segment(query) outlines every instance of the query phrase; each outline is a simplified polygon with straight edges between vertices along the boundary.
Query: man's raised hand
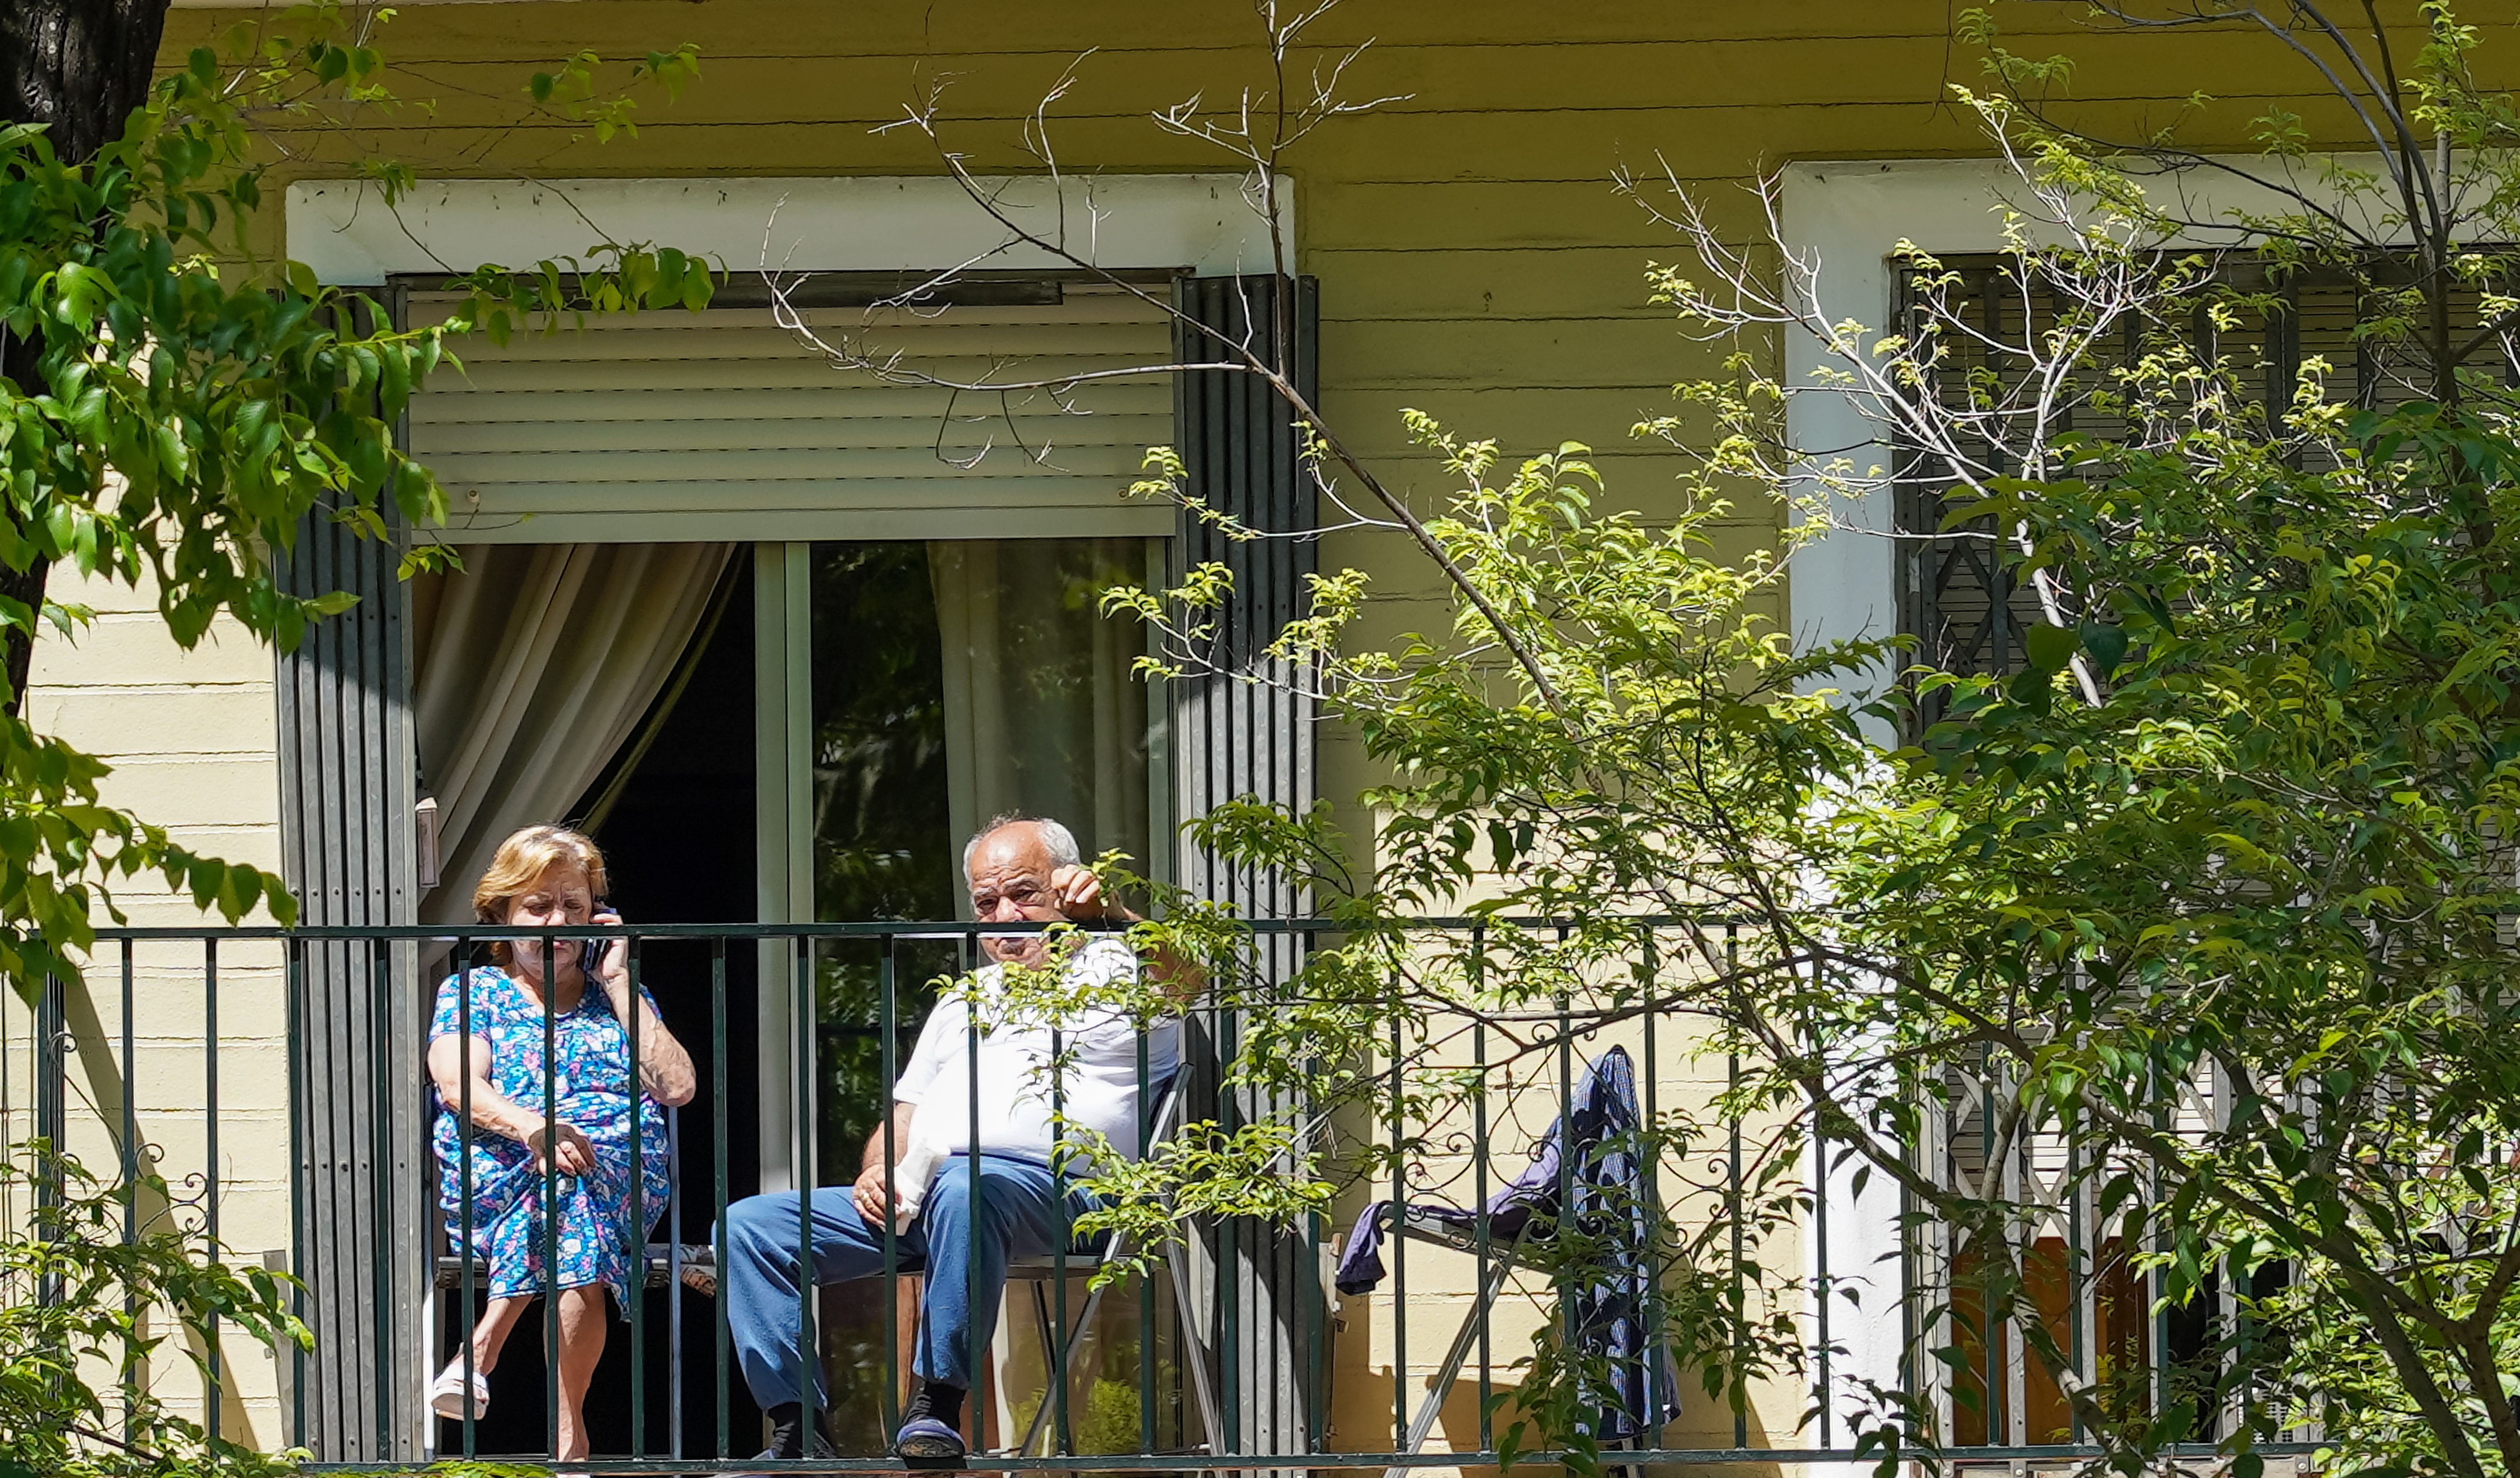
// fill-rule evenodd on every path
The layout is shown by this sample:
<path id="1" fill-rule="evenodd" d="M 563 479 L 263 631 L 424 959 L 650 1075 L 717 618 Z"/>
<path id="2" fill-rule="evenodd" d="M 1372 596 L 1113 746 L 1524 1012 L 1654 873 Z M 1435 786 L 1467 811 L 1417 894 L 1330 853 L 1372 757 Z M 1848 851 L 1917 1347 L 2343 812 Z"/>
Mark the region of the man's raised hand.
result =
<path id="1" fill-rule="evenodd" d="M 1063 865 L 1055 870 L 1050 881 L 1053 902 L 1062 916 L 1072 921 L 1091 922 L 1127 917 L 1112 908 L 1103 893 L 1102 879 L 1090 869 L 1076 865 Z"/>

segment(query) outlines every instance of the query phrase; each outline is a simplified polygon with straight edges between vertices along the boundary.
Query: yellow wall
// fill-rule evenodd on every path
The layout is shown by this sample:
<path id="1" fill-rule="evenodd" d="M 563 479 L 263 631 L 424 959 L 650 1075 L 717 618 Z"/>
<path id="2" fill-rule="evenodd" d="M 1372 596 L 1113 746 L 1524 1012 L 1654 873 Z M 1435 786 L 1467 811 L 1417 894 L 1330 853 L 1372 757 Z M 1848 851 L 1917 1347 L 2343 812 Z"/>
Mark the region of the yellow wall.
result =
<path id="1" fill-rule="evenodd" d="M 102 796 L 164 827 L 178 843 L 213 855 L 277 871 L 281 862 L 273 656 L 231 619 L 222 616 L 201 644 L 189 652 L 174 644 L 157 610 L 153 587 L 137 590 L 65 570 L 54 573 L 48 593 L 55 601 L 91 607 L 96 617 L 73 641 L 47 626 L 36 641 L 27 717 L 38 727 L 112 764 Z M 124 904 L 135 925 L 179 925 L 201 921 L 189 899 L 167 897 L 148 879 L 132 889 Z"/>
<path id="2" fill-rule="evenodd" d="M 1745 178 L 1790 159 L 1977 155 L 1984 147 L 1946 100 L 1947 82 L 1977 80 L 1976 61 L 1947 39 L 1953 8 L 1938 0 L 1801 0 L 1758 6 L 1678 2 L 1541 6 L 1526 0 L 1349 0 L 1313 37 L 1331 47 L 1375 42 L 1347 75 L 1354 96 L 1404 95 L 1366 115 L 1336 120 L 1292 152 L 1301 268 L 1322 280 L 1324 407 L 1330 421 L 1421 509 L 1441 496 L 1440 472 L 1404 446 L 1396 413 L 1413 406 L 1520 452 L 1579 439 L 1598 448 L 1617 503 L 1667 498 L 1674 462 L 1630 441 L 1630 425 L 1667 408 L 1669 384 L 1709 365 L 1643 297 L 1645 264 L 1674 252 L 1670 236 L 1610 186 L 1616 170 L 1671 174 L 1709 193 L 1721 220 L 1752 229 Z M 604 0 L 600 3 L 425 5 L 406 10 L 381 36 L 404 97 L 436 105 L 363 115 L 359 142 L 435 176 L 900 174 L 936 170 L 933 149 L 908 129 L 875 134 L 941 79 L 947 136 L 982 171 L 1022 168 L 1020 120 L 1071 65 L 1078 81 L 1053 111 L 1053 133 L 1069 167 L 1126 172 L 1218 169 L 1232 160 L 1154 127 L 1147 112 L 1199 91 L 1214 103 L 1268 80 L 1251 7 L 1240 0 L 1119 0 L 1066 7 L 1021 0 Z M 232 856 L 274 863 L 277 849 L 269 656 L 229 640 L 179 662 L 126 599 L 76 651 L 48 643 L 37 662 L 37 712 L 118 762 L 114 793 Z M 2096 125 L 2124 130 L 2169 122 L 2195 87 L 2282 97 L 2307 79 L 2266 43 L 2224 31 L 2126 39 L 2074 32 L 2075 7 L 2002 5 L 2023 51 L 2072 50 L 2084 60 L 2071 90 Z M 689 40 L 703 46 L 703 77 L 677 105 L 644 102 L 640 134 L 600 147 L 568 125 L 522 115 L 525 75 L 584 46 L 617 58 Z M 1440 621 L 1435 580 L 1389 536 L 1347 532 L 1326 542 L 1324 563 L 1367 567 L 1386 597 L 1374 632 Z M 1377 1336 L 1341 1345 L 1341 1382 L 1363 1387 L 1354 1421 L 1388 1398 L 1388 1352 Z M 186 9 L 167 27 L 170 58 L 257 12 Z M 1353 797 L 1368 773 L 1348 737 L 1325 737 L 1323 789 Z M 1420 1283 L 1423 1330 L 1459 1315 L 1458 1294 Z M 1747 546 L 1774 528 L 1773 510 L 1744 508 L 1731 535 Z M 2242 142 L 2248 106 L 2212 113 L 2222 144 Z M 1786 1433 L 1797 1402 L 1779 1392 L 1756 1425 Z M 292 144 L 338 159 L 345 143 L 300 133 Z M 1412 1365 L 1431 1359 L 1431 1337 L 1413 1340 Z"/>

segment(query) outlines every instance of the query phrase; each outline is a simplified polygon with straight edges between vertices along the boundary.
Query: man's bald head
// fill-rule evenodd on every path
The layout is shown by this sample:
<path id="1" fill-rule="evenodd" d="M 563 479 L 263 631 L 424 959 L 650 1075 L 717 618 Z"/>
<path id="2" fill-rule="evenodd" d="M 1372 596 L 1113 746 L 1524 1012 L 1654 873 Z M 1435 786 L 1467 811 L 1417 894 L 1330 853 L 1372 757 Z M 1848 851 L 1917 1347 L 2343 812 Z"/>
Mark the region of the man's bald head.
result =
<path id="1" fill-rule="evenodd" d="M 1071 831 L 1054 820 L 1007 816 L 984 828 L 966 847 L 965 867 L 974 918 L 984 922 L 1052 922 L 1066 918 L 1059 905 L 1058 873 L 1078 866 L 1081 858 Z M 1037 963 L 1044 949 L 1039 935 L 982 936 L 983 951 L 1003 963 Z"/>
<path id="2" fill-rule="evenodd" d="M 1001 831 L 1016 829 L 1027 830 L 1044 847 L 1052 868 L 1081 865 L 1082 859 L 1078 842 L 1068 828 L 1054 819 L 1008 813 L 993 818 L 968 840 L 962 857 L 968 879 L 975 855 L 983 843 Z"/>

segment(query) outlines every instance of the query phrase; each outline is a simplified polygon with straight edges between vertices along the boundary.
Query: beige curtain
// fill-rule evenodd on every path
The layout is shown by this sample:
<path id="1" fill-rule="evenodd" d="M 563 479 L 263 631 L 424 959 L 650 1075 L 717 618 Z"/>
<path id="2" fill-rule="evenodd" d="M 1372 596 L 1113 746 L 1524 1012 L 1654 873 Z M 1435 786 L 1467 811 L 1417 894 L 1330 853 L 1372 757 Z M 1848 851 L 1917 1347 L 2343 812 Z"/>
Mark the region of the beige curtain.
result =
<path id="1" fill-rule="evenodd" d="M 1145 556 L 1141 540 L 939 541 L 927 546 L 939 618 L 956 897 L 964 893 L 959 872 L 962 843 L 988 818 L 1011 810 L 1050 816 L 1070 827 L 1089 860 L 1106 847 L 1125 849 L 1145 872 L 1148 850 L 1147 689 L 1131 668 L 1140 649 L 1137 626 L 1100 615 L 1099 595 L 1112 584 L 1142 580 Z"/>
<path id="2" fill-rule="evenodd" d="M 526 825 L 561 821 L 625 742 L 681 659 L 736 547 L 731 544 L 476 545 L 460 550 L 465 572 L 414 581 L 415 723 L 424 785 L 439 806 L 441 882 L 422 904 L 423 921 L 455 923 L 471 918 L 471 890 L 503 838 Z"/>

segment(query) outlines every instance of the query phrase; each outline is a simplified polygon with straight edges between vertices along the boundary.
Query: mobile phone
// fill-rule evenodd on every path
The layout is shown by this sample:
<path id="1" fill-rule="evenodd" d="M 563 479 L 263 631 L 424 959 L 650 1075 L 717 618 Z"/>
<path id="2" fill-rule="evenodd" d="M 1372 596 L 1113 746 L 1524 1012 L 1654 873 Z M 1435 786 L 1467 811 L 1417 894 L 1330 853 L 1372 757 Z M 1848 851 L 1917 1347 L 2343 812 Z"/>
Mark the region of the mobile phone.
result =
<path id="1" fill-rule="evenodd" d="M 605 939 L 602 934 L 587 934 L 587 952 L 577 963 L 591 980 L 605 958 L 605 947 L 612 943 L 612 939 Z M 587 920 L 597 914 L 609 914 L 612 910 L 612 899 L 595 899 L 595 903 L 587 911 Z"/>

